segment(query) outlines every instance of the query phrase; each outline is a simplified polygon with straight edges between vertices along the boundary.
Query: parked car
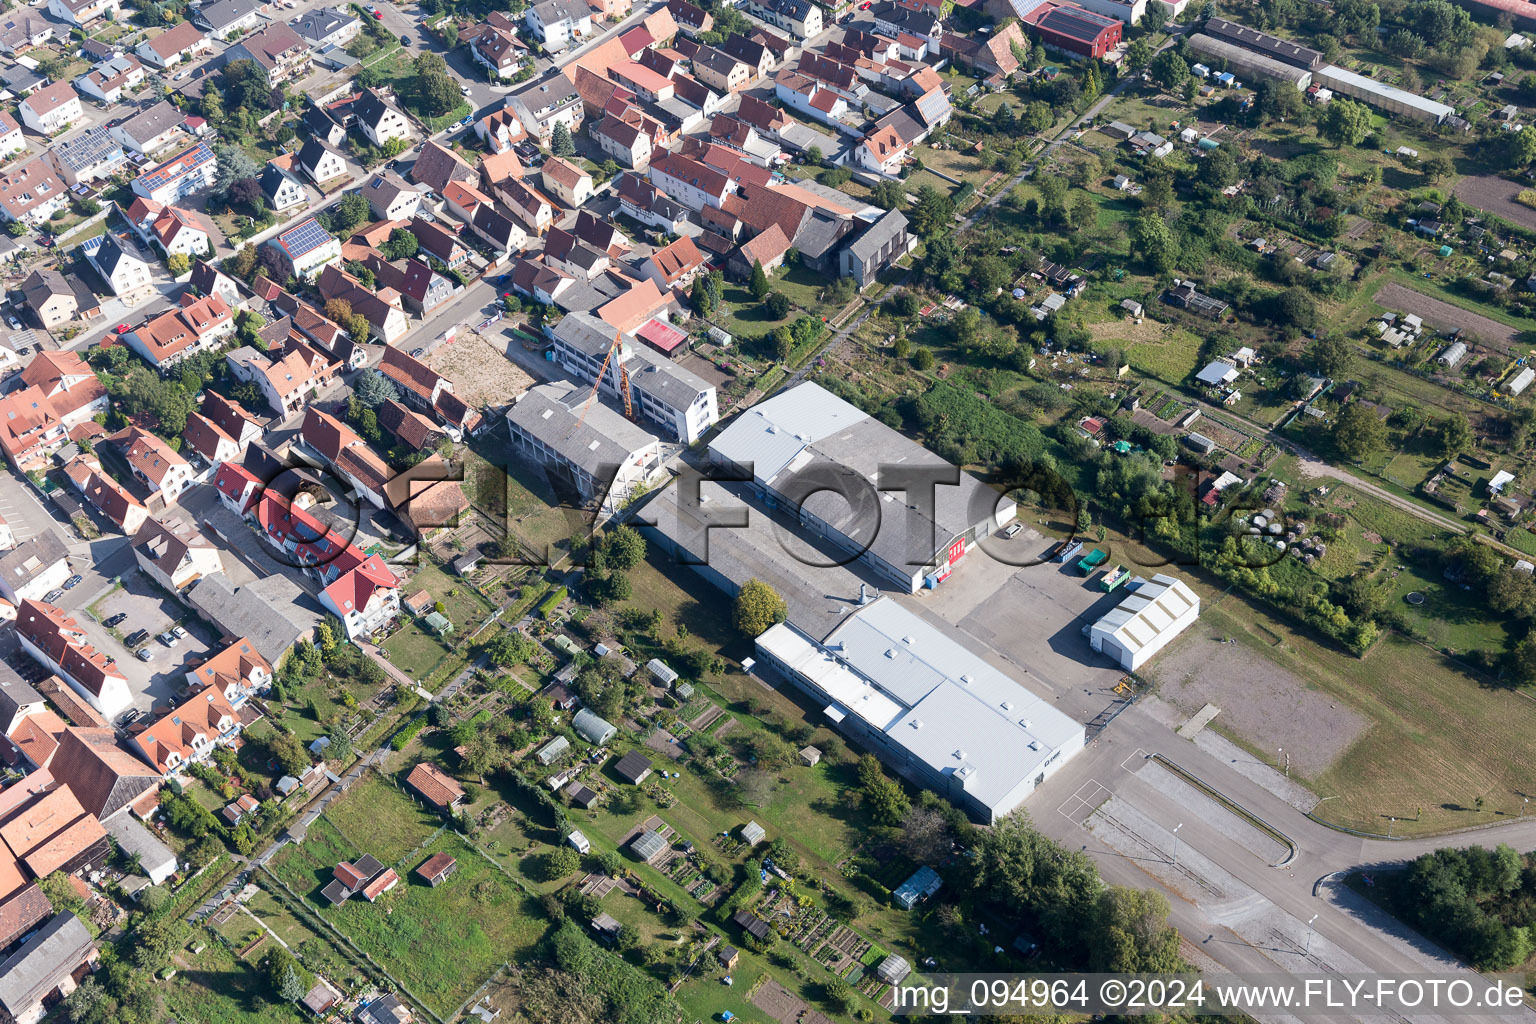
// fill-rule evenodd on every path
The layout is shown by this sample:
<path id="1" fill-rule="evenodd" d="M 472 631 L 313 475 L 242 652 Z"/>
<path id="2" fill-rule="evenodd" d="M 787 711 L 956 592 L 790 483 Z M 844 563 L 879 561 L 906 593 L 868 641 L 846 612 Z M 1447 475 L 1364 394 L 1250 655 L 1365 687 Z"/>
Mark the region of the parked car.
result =
<path id="1" fill-rule="evenodd" d="M 125 642 L 127 646 L 132 647 L 144 642 L 150 635 L 148 629 L 140 629 L 131 634 L 127 637 Z"/>
<path id="2" fill-rule="evenodd" d="M 158 635 L 157 639 L 168 648 L 174 648 L 178 646 L 180 640 L 172 633 L 168 631 Z"/>
<path id="3" fill-rule="evenodd" d="M 44 602 L 50 604 L 56 604 L 65 591 L 61 588 L 56 588 L 45 595 Z"/>
<path id="4" fill-rule="evenodd" d="M 147 646 L 139 648 L 136 652 L 136 657 L 143 662 L 149 662 L 153 656 L 153 649 Z"/>
<path id="5" fill-rule="evenodd" d="M 188 636 L 187 630 L 184 627 L 177 625 L 171 631 L 176 638 L 183 639 Z"/>
<path id="6" fill-rule="evenodd" d="M 103 625 L 109 629 L 116 626 L 128 618 L 127 613 L 118 613 L 103 621 Z"/>
<path id="7" fill-rule="evenodd" d="M 13 329 L 18 330 L 22 329 L 22 324 L 19 319 L 13 315 L 7 317 L 7 324 Z"/>
<path id="8" fill-rule="evenodd" d="M 62 589 L 67 590 L 72 589 L 80 583 L 84 579 L 80 574 L 75 574 L 65 581 Z"/>
<path id="9" fill-rule="evenodd" d="M 115 332 L 120 335 L 128 333 L 132 330 L 130 324 L 122 323 L 115 328 Z"/>
<path id="10" fill-rule="evenodd" d="M 1023 529 L 1022 524 L 1015 522 L 1007 527 L 1004 532 L 1005 539 L 1010 539 L 1017 535 Z"/>

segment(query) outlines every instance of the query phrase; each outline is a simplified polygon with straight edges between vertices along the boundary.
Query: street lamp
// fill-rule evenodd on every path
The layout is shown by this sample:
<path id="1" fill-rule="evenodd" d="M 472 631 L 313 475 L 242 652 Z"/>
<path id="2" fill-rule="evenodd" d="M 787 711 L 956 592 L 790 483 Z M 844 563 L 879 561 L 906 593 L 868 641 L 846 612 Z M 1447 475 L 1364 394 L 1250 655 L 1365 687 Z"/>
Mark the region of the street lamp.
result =
<path id="1" fill-rule="evenodd" d="M 1310 946 L 1313 935 L 1313 924 L 1319 915 L 1315 913 L 1307 923 L 1308 928 L 1306 950 L 1305 955 L 1310 956 Z"/>
<path id="2" fill-rule="evenodd" d="M 1172 862 L 1173 866 L 1177 867 L 1177 858 L 1178 842 L 1177 835 L 1184 823 L 1181 823 L 1172 830 L 1173 844 L 1173 853 Z"/>

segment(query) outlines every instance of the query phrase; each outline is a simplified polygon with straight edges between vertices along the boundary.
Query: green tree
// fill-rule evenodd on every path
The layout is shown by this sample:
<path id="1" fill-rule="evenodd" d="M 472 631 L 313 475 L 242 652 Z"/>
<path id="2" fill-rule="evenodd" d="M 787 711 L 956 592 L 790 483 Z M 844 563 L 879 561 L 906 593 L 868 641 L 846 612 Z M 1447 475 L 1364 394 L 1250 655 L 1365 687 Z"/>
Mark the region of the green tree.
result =
<path id="1" fill-rule="evenodd" d="M 507 629 L 491 640 L 485 647 L 486 656 L 491 663 L 500 667 L 510 667 L 527 662 L 536 652 L 537 646 L 533 640 L 515 629 Z"/>
<path id="2" fill-rule="evenodd" d="M 1178 245 L 1161 216 L 1148 211 L 1140 214 L 1136 220 L 1133 232 L 1133 249 L 1157 275 L 1170 274 L 1177 266 L 1179 255 Z"/>
<path id="3" fill-rule="evenodd" d="M 914 230 L 923 237 L 935 234 L 939 231 L 949 228 L 954 214 L 954 205 L 950 196 L 925 183 L 916 192 L 916 201 L 908 216 Z"/>
<path id="4" fill-rule="evenodd" d="M 550 149 L 553 155 L 564 158 L 574 155 L 575 149 L 568 126 L 563 122 L 558 122 L 551 133 Z"/>
<path id="5" fill-rule="evenodd" d="M 179 277 L 191 271 L 191 261 L 189 256 L 185 253 L 178 252 L 170 255 L 167 260 L 167 268 L 174 277 Z"/>
<path id="6" fill-rule="evenodd" d="M 574 849 L 567 845 L 562 845 L 540 856 L 535 863 L 535 869 L 544 881 L 554 881 L 567 877 L 580 868 L 580 857 Z"/>
<path id="7" fill-rule="evenodd" d="M 912 353 L 912 363 L 914 368 L 922 372 L 927 372 L 933 369 L 936 360 L 931 349 L 925 346 L 918 345 Z"/>
<path id="8" fill-rule="evenodd" d="M 1327 334 L 1315 340 L 1309 348 L 1309 355 L 1313 367 L 1322 375 L 1335 380 L 1341 379 L 1349 373 L 1354 361 L 1353 349 L 1347 339 L 1338 334 Z"/>
<path id="9" fill-rule="evenodd" d="M 1444 457 L 1449 458 L 1473 448 L 1475 439 L 1467 417 L 1459 412 L 1438 421 L 1429 433 L 1430 438 L 1439 454 Z"/>
<path id="10" fill-rule="evenodd" d="M 768 294 L 764 300 L 763 305 L 765 311 L 771 319 L 781 320 L 788 316 L 791 310 L 791 303 L 788 297 L 781 292 L 773 291 Z"/>
<path id="11" fill-rule="evenodd" d="M 1160 52 L 1152 59 L 1148 70 L 1154 82 L 1166 91 L 1172 91 L 1178 86 L 1192 77 L 1188 63 L 1176 48 L 1171 47 Z"/>
<path id="12" fill-rule="evenodd" d="M 1536 131 L 1528 130 L 1507 133 L 1505 144 L 1505 163 L 1508 168 L 1514 170 L 1522 170 L 1536 160 Z"/>
<path id="13" fill-rule="evenodd" d="M 769 281 L 760 261 L 754 259 L 748 289 L 753 298 L 760 301 L 767 295 L 770 289 Z"/>
<path id="14" fill-rule="evenodd" d="M 899 182 L 884 178 L 871 188 L 870 197 L 870 202 L 884 210 L 902 209 L 906 203 L 906 188 Z"/>
<path id="15" fill-rule="evenodd" d="M 1139 71 L 1149 66 L 1154 56 L 1154 50 L 1145 37 L 1138 37 L 1130 42 L 1126 49 L 1125 63 L 1130 69 Z"/>
<path id="16" fill-rule="evenodd" d="M 1374 411 L 1359 403 L 1351 403 L 1338 414 L 1333 425 L 1332 438 L 1334 446 L 1344 456 L 1353 460 L 1363 459 L 1380 450 L 1385 443 L 1387 434 L 1385 425 Z"/>
<path id="17" fill-rule="evenodd" d="M 221 192 L 227 191 L 234 182 L 241 179 L 256 177 L 261 173 L 262 167 L 240 146 L 225 144 L 216 147 L 215 188 Z"/>
<path id="18" fill-rule="evenodd" d="M 1326 106 L 1317 126 L 1319 135 L 1339 147 L 1359 145 L 1370 132 L 1371 117 L 1369 108 L 1363 104 L 1341 97 L 1337 97 Z"/>
<path id="19" fill-rule="evenodd" d="M 747 638 L 756 638 L 776 623 L 784 621 L 788 609 L 783 598 L 769 585 L 757 579 L 749 579 L 740 589 L 735 600 L 733 618 L 737 629 Z"/>
<path id="20" fill-rule="evenodd" d="M 359 376 L 354 385 L 354 394 L 363 405 L 376 408 L 388 401 L 400 399 L 399 393 L 394 383 L 379 373 L 370 371 Z M 351 314 L 348 308 L 347 315 Z"/>

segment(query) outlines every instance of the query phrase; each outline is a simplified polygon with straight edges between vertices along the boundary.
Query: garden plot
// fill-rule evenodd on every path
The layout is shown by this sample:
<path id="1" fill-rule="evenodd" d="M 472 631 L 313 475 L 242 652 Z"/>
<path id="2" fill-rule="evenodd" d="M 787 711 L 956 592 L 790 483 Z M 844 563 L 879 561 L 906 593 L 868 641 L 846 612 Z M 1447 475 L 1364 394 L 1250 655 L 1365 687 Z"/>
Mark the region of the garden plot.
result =
<path id="1" fill-rule="evenodd" d="M 1373 301 L 1384 308 L 1419 315 L 1429 325 L 1442 332 L 1461 330 L 1484 344 L 1495 347 L 1507 354 L 1520 343 L 1521 331 L 1455 305 L 1426 295 L 1400 284 L 1391 281 L 1377 291 Z"/>

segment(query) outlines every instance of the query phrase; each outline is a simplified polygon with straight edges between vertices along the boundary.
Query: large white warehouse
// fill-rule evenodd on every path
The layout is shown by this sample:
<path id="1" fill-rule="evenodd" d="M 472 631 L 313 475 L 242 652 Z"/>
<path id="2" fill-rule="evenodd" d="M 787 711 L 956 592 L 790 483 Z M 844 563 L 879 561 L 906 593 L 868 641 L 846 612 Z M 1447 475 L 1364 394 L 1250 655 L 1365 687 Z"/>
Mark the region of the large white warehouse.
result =
<path id="1" fill-rule="evenodd" d="M 883 597 L 856 610 L 820 644 L 787 623 L 774 626 L 756 640 L 759 662 L 824 705 L 824 712 L 840 731 L 872 751 L 896 773 L 943 796 L 977 820 L 990 823 L 1012 811 L 1085 745 L 1085 727 L 890 597 Z"/>
<path id="2" fill-rule="evenodd" d="M 1131 593 L 1116 607 L 1091 627 L 1089 638 L 1092 649 L 1111 657 L 1127 670 L 1137 670 L 1197 619 L 1199 614 L 1199 599 L 1184 582 L 1168 575 L 1158 574 Z"/>

